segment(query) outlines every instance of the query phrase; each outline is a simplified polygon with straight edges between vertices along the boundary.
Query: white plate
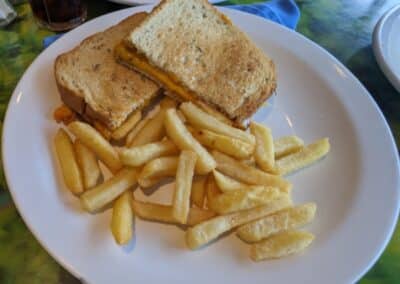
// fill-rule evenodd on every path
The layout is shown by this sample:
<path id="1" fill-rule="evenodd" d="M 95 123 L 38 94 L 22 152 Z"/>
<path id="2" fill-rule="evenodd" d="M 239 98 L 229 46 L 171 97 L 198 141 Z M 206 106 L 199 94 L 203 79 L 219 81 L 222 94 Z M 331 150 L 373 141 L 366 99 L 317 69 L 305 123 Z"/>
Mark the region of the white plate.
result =
<path id="1" fill-rule="evenodd" d="M 121 4 L 128 5 L 137 5 L 150 4 L 154 4 L 159 2 L 159 0 L 108 0 L 108 1 Z M 213 3 L 217 3 L 225 1 L 226 0 L 209 0 L 209 2 Z"/>
<path id="2" fill-rule="evenodd" d="M 53 257 L 76 276 L 90 283 L 160 283 L 168 279 L 169 283 L 307 283 L 350 283 L 362 276 L 377 259 L 388 242 L 395 226 L 399 207 L 399 161 L 394 141 L 384 117 L 367 91 L 345 67 L 323 49 L 300 35 L 281 26 L 252 15 L 228 9 L 221 9 L 263 49 L 275 60 L 278 72 L 278 93 L 273 110 L 266 119 L 264 109 L 257 112 L 256 119 L 271 126 L 276 137 L 295 132 L 309 142 L 320 137 L 329 136 L 332 146 L 330 155 L 318 164 L 291 177 L 295 202 L 315 201 L 319 207 L 315 222 L 306 228 L 317 236 L 313 244 L 304 254 L 255 264 L 248 257 L 249 247 L 232 234 L 195 253 L 185 248 L 183 231 L 174 226 L 136 221 L 136 238 L 129 246 L 119 247 L 114 243 L 109 229 L 110 211 L 94 216 L 81 212 L 78 200 L 69 193 L 63 184 L 53 152 L 52 142 L 57 126 L 52 119 L 52 111 L 61 103 L 53 77 L 53 63 L 57 55 L 74 47 L 84 38 L 113 24 L 135 12 L 150 9 L 146 6 L 123 10 L 97 18 L 68 33 L 49 47 L 34 61 L 17 86 L 9 104 L 3 132 L 3 156 L 6 175 L 11 193 L 21 215 L 32 232 Z M 154 198 L 166 200 L 169 191 L 165 189 L 156 192 Z"/>
<path id="3" fill-rule="evenodd" d="M 381 17 L 374 30 L 373 37 L 373 48 L 375 56 L 380 67 L 388 79 L 396 89 L 400 92 L 400 5 L 396 5 Z"/>

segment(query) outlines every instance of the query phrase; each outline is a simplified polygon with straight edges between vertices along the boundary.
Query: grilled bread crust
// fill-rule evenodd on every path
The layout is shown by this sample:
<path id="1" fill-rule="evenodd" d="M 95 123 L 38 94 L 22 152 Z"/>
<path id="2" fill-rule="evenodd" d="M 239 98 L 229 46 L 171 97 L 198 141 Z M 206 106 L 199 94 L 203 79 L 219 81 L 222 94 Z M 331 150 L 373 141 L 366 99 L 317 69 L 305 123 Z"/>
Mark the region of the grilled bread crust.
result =
<path id="1" fill-rule="evenodd" d="M 120 126 L 133 111 L 145 107 L 153 98 L 159 94 L 160 89 L 157 85 L 142 74 L 131 70 L 117 63 L 114 58 L 113 51 L 114 45 L 121 41 L 133 29 L 145 19 L 148 13 L 138 13 L 126 19 L 102 32 L 97 33 L 85 39 L 76 47 L 70 51 L 58 56 L 54 65 L 54 72 L 57 85 L 63 102 L 86 119 L 99 121 L 112 130 Z"/>

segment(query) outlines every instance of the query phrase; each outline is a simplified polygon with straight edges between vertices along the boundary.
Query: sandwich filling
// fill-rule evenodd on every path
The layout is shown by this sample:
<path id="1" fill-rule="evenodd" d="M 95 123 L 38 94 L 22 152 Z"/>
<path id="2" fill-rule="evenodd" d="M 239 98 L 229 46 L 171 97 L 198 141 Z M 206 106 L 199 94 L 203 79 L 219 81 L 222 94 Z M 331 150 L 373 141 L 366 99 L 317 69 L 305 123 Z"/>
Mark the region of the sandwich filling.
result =
<path id="1" fill-rule="evenodd" d="M 222 110 L 215 110 L 197 98 L 196 94 L 180 84 L 177 78 L 173 75 L 163 71 L 159 68 L 151 64 L 144 55 L 138 53 L 134 47 L 128 46 L 128 43 L 122 42 L 117 44 L 114 51 L 117 60 L 134 68 L 150 77 L 158 82 L 169 91 L 178 96 L 181 101 L 190 101 L 201 107 L 205 111 L 215 116 L 222 121 L 229 124 L 235 124 L 239 127 L 243 127 L 241 123 L 235 123 L 230 119 L 228 115 L 224 114 Z"/>

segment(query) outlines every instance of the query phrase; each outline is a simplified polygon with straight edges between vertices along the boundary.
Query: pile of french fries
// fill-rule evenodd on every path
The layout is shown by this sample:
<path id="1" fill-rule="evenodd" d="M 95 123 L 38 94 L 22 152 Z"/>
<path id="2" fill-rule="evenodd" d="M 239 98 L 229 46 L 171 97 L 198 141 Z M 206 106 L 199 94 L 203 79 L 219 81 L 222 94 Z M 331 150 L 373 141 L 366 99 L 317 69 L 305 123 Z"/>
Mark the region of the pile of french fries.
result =
<path id="1" fill-rule="evenodd" d="M 55 147 L 65 183 L 72 193 L 79 197 L 84 210 L 93 213 L 112 207 L 111 231 L 118 244 L 127 244 L 134 235 L 133 221 L 136 216 L 142 219 L 180 225 L 179 228 L 186 228 L 185 238 L 188 247 L 193 250 L 208 244 L 226 232 L 235 231 L 239 238 L 250 245 L 250 256 L 255 261 L 286 256 L 303 250 L 312 242 L 314 235 L 297 229 L 313 221 L 317 207 L 313 202 L 294 206 L 291 195 L 292 185 L 284 177 L 319 160 L 329 152 L 330 146 L 327 137 L 305 146 L 303 140 L 293 135 L 274 140 L 270 128 L 255 122 L 250 122 L 249 132 L 233 127 L 190 102 L 183 103 L 179 106 L 172 99 L 164 98 L 155 108 L 143 117 L 141 113 L 134 113 L 119 129 L 105 135 L 89 124 L 76 120 L 68 124 L 67 129 L 75 137 L 74 142 L 66 131 L 60 128 L 55 137 Z M 136 200 L 133 191 L 139 186 L 144 191 L 156 187 L 167 178 L 175 178 L 175 186 L 171 205 L 152 203 Z M 100 161 L 113 175 L 106 180 L 100 166 Z M 112 141 L 123 141 L 123 146 L 113 146 Z"/>

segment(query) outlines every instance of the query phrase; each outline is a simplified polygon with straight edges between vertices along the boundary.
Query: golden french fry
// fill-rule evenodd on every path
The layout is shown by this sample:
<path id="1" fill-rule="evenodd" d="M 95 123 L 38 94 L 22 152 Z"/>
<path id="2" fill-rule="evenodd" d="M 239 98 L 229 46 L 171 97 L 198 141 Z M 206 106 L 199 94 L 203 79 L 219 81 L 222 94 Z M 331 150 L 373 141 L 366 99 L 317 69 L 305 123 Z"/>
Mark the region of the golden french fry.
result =
<path id="1" fill-rule="evenodd" d="M 194 178 L 192 185 L 191 194 L 191 200 L 194 205 L 195 205 L 199 208 L 204 208 L 206 189 L 206 181 L 207 177 L 205 176 L 199 176 Z"/>
<path id="2" fill-rule="evenodd" d="M 78 164 L 76 156 L 71 139 L 64 129 L 60 128 L 57 133 L 54 140 L 55 148 L 61 168 L 62 174 L 66 185 L 70 191 L 74 194 L 81 194 L 84 190 L 82 179 L 82 175 Z"/>
<path id="3" fill-rule="evenodd" d="M 169 140 L 164 140 L 162 141 L 146 144 L 140 146 L 128 148 L 122 148 L 119 153 L 121 162 L 125 165 L 129 166 L 136 167 L 143 165 L 148 162 L 156 158 L 163 156 L 174 155 L 179 153 L 178 148 Z"/>
<path id="4" fill-rule="evenodd" d="M 137 124 L 140 120 L 142 116 L 141 113 L 141 111 L 136 111 L 127 118 L 124 123 L 115 130 L 112 132 L 111 137 L 115 140 L 120 140 L 124 138 Z"/>
<path id="5" fill-rule="evenodd" d="M 216 164 L 213 158 L 203 146 L 196 140 L 192 136 L 178 116 L 175 109 L 168 109 L 166 113 L 165 120 L 165 125 L 168 136 L 181 150 L 192 150 L 198 155 L 198 159 L 196 165 L 196 172 L 199 174 L 205 174 L 211 171 L 215 168 Z"/>
<path id="6" fill-rule="evenodd" d="M 68 107 L 65 105 L 61 105 L 54 110 L 53 115 L 54 120 L 58 123 L 64 123 L 62 124 L 67 125 L 71 122 L 76 120 L 77 118 L 77 114 Z"/>
<path id="7" fill-rule="evenodd" d="M 154 116 L 161 110 L 160 105 L 156 105 L 155 107 L 146 114 L 144 118 L 137 123 L 127 136 L 126 141 L 126 145 L 131 145 L 134 139 L 141 130 L 150 120 L 154 118 Z"/>
<path id="8" fill-rule="evenodd" d="M 137 181 L 138 174 L 136 169 L 123 169 L 114 176 L 108 180 L 101 184 L 87 191 L 80 196 L 82 207 L 89 212 L 95 212 L 114 200 L 125 191 L 135 185 Z"/>
<path id="9" fill-rule="evenodd" d="M 309 223 L 314 219 L 316 211 L 316 203 L 308 203 L 302 205 L 291 208 L 285 209 L 255 221 L 249 223 L 242 226 L 237 229 L 237 236 L 243 240 L 247 242 L 257 242 L 270 236 L 284 231 L 295 229 L 299 227 L 303 226 Z"/>
<path id="10" fill-rule="evenodd" d="M 112 133 L 111 132 L 104 124 L 96 120 L 97 121 L 93 121 L 93 124 L 92 122 L 94 128 L 105 140 L 110 141 Z"/>
<path id="11" fill-rule="evenodd" d="M 193 226 L 210 219 L 216 215 L 213 211 L 199 208 L 191 207 L 193 208 L 190 208 L 188 219 L 186 224 L 189 226 Z"/>
<path id="12" fill-rule="evenodd" d="M 291 205 L 291 203 L 287 196 L 283 196 L 267 204 L 262 206 L 225 215 L 219 216 L 198 224 L 191 228 L 190 227 L 186 233 L 186 242 L 188 247 L 193 250 L 210 242 L 222 234 L 231 230 L 239 226 L 273 213 L 277 211 L 285 208 Z"/>
<path id="13" fill-rule="evenodd" d="M 168 223 L 172 223 L 177 224 L 177 221 L 173 218 L 172 211 L 172 206 L 161 204 L 145 202 L 137 201 L 138 200 L 133 200 L 132 207 L 135 214 L 141 218 L 147 220 L 162 222 Z"/>
<path id="14" fill-rule="evenodd" d="M 275 160 L 276 159 L 278 159 L 289 154 L 295 153 L 296 152 L 302 148 L 303 148 L 304 144 L 303 140 L 296 136 L 286 136 L 278 139 L 274 141 Z"/>
<path id="15" fill-rule="evenodd" d="M 220 134 L 204 129 L 194 130 L 191 132 L 195 139 L 199 141 L 203 145 L 209 148 L 214 149 L 239 159 L 243 159 L 247 158 L 251 156 L 254 150 L 255 146 L 254 144 L 250 144 L 239 139 L 230 137 L 230 136 Z"/>
<path id="16" fill-rule="evenodd" d="M 160 104 L 161 108 L 165 109 L 172 108 L 176 108 L 177 106 L 177 101 L 171 98 L 172 97 L 165 96 L 160 102 Z"/>
<path id="17" fill-rule="evenodd" d="M 175 189 L 174 193 L 173 202 L 173 216 L 178 222 L 182 224 L 186 224 L 188 217 L 190 206 L 190 197 L 195 165 L 197 160 L 197 156 L 195 152 L 189 150 L 185 150 L 180 153 L 177 169 Z"/>
<path id="18" fill-rule="evenodd" d="M 78 121 L 74 121 L 68 125 L 69 130 L 87 147 L 94 152 L 101 161 L 114 173 L 122 168 L 122 164 L 119 159 L 118 155 L 116 151 L 106 139 L 101 135 L 92 127 L 88 124 Z"/>
<path id="19" fill-rule="evenodd" d="M 139 175 L 138 182 L 141 187 L 145 188 L 150 187 L 156 184 L 166 177 L 171 177 L 175 176 L 178 164 L 178 156 L 172 156 L 170 157 L 163 157 L 155 159 L 146 164 L 143 168 Z"/>
<path id="20" fill-rule="evenodd" d="M 213 175 L 209 174 L 206 180 L 205 188 L 206 187 L 207 206 L 209 208 L 210 208 L 209 204 L 217 197 L 221 194 L 221 192 L 218 187 L 213 176 Z"/>
<path id="21" fill-rule="evenodd" d="M 115 240 L 118 244 L 122 245 L 128 243 L 131 239 L 133 235 L 133 219 L 134 217 L 132 207 L 132 195 L 133 197 L 132 191 L 128 190 L 118 197 L 114 203 L 113 207 L 111 225 L 111 230 Z"/>
<path id="22" fill-rule="evenodd" d="M 272 201 L 277 198 L 282 194 L 279 188 L 273 187 L 253 186 L 248 189 L 240 189 L 221 194 L 216 197 L 208 203 L 209 208 L 215 212 L 219 214 L 226 214 L 238 211 L 252 208 L 266 204 Z"/>
<path id="23" fill-rule="evenodd" d="M 240 162 L 244 164 L 249 166 L 256 167 L 256 163 L 253 155 L 252 157 L 251 157 L 248 159 L 241 160 Z"/>
<path id="24" fill-rule="evenodd" d="M 276 163 L 277 168 L 280 174 L 287 175 L 293 172 L 310 165 L 315 162 L 324 157 L 330 151 L 330 146 L 328 138 L 324 138 L 315 142 L 304 147 L 299 151 L 289 155 L 277 160 Z"/>
<path id="25" fill-rule="evenodd" d="M 182 122 L 185 123 L 186 123 L 186 119 L 184 115 L 181 110 L 177 110 L 177 114 Z"/>
<path id="26" fill-rule="evenodd" d="M 236 190 L 238 190 L 251 187 L 250 185 L 240 182 L 225 175 L 215 170 L 213 172 L 215 180 L 219 189 L 224 193 Z"/>
<path id="27" fill-rule="evenodd" d="M 242 130 L 233 127 L 219 120 L 213 116 L 207 113 L 189 101 L 181 104 L 180 108 L 184 114 L 188 122 L 194 126 L 198 128 L 206 129 L 212 131 L 235 138 L 243 140 L 243 141 L 251 144 L 255 144 L 255 139 L 253 135 Z"/>
<path id="28" fill-rule="evenodd" d="M 253 121 L 250 124 L 250 129 L 251 133 L 255 136 L 256 140 L 256 145 L 254 154 L 255 160 L 257 164 L 263 171 L 270 172 L 275 172 L 275 167 L 274 146 L 271 129 Z"/>
<path id="29" fill-rule="evenodd" d="M 314 238 L 312 234 L 302 231 L 287 231 L 272 236 L 267 239 L 262 241 L 258 243 L 253 244 L 250 249 L 250 257 L 255 261 L 259 261 L 268 259 L 278 258 L 301 252 L 310 245 Z"/>
<path id="30" fill-rule="evenodd" d="M 136 215 L 143 219 L 174 224 L 179 224 L 173 216 L 173 208 L 172 206 L 154 203 L 150 203 L 133 200 L 133 209 Z M 189 212 L 189 216 L 187 221 L 187 225 L 192 226 L 205 221 L 215 216 L 215 213 L 211 211 L 192 207 Z"/>
<path id="31" fill-rule="evenodd" d="M 97 185 L 100 180 L 101 180 L 102 174 L 96 155 L 88 148 L 84 145 L 77 139 L 76 139 L 74 143 L 74 147 L 78 164 L 81 170 L 84 188 L 87 189 L 91 188 Z"/>
<path id="32" fill-rule="evenodd" d="M 261 185 L 278 187 L 284 192 L 289 192 L 291 188 L 291 184 L 279 176 L 274 175 L 266 173 L 256 168 L 247 165 L 235 160 L 232 158 L 226 155 L 216 151 L 213 151 L 212 154 L 217 163 L 217 169 L 221 172 L 227 175 L 232 177 L 237 180 L 248 184 L 255 185 Z"/>
<path id="33" fill-rule="evenodd" d="M 165 135 L 165 129 L 163 124 L 165 117 L 165 109 L 161 108 L 161 110 L 151 119 L 143 126 L 129 145 L 129 147 L 135 147 L 154 142 L 161 140 Z"/>
<path id="34" fill-rule="evenodd" d="M 199 100 L 197 102 L 196 100 L 196 105 L 205 112 L 215 118 L 228 125 L 233 126 L 234 124 L 235 123 L 226 116 L 219 111 L 213 108 L 209 105 Z"/>

